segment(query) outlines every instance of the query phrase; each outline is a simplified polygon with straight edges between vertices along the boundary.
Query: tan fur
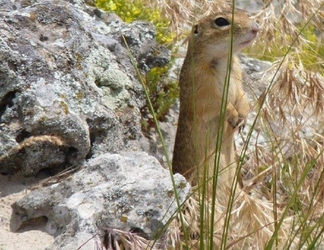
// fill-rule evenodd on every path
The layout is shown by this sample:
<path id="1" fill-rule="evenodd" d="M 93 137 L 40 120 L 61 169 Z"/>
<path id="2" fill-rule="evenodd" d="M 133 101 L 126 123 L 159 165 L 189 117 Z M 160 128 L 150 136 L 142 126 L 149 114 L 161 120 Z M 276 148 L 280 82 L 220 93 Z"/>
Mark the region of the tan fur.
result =
<path id="1" fill-rule="evenodd" d="M 183 64 L 180 76 L 180 112 L 173 157 L 173 172 L 182 174 L 187 178 L 192 180 L 194 184 L 203 179 L 213 177 L 215 147 L 217 139 L 217 132 L 219 127 L 221 102 L 223 98 L 223 89 L 227 73 L 229 53 L 231 44 L 232 10 L 224 10 L 224 11 L 207 16 L 193 26 L 189 41 L 187 54 Z M 249 105 L 242 87 L 242 74 L 239 60 L 235 54 L 250 43 L 256 36 L 258 26 L 242 11 L 236 10 L 234 15 L 233 36 L 233 47 L 232 66 L 230 72 L 230 82 L 228 96 L 228 100 L 226 104 L 224 128 L 222 136 L 222 143 L 220 155 L 220 162 L 218 175 L 224 174 L 220 180 L 229 188 L 234 177 L 236 167 L 233 135 L 235 130 L 244 125 L 249 111 Z M 230 24 L 228 25 L 216 25 L 214 21 L 219 18 L 225 18 Z M 204 165 L 209 173 L 204 177 Z"/>

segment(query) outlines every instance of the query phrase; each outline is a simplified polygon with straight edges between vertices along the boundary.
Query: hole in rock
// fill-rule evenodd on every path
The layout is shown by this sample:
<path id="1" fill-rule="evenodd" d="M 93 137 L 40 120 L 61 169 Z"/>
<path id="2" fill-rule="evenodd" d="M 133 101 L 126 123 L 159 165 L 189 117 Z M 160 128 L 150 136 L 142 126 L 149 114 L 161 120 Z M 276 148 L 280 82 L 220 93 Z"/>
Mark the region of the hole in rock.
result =
<path id="1" fill-rule="evenodd" d="M 16 231 L 17 232 L 24 232 L 34 230 L 46 231 L 46 225 L 48 221 L 48 218 L 45 216 L 39 216 L 41 217 L 32 218 L 22 222 L 18 227 Z"/>
<path id="2" fill-rule="evenodd" d="M 55 169 L 54 167 L 50 167 L 48 168 L 44 168 L 40 170 L 39 171 L 36 175 L 36 177 L 42 180 L 46 179 L 47 178 L 55 175 L 61 171 L 61 167 L 60 169 Z"/>
<path id="3" fill-rule="evenodd" d="M 0 101 L 0 117 L 2 116 L 7 108 L 8 107 L 12 107 L 14 103 L 13 100 L 16 96 L 16 93 L 18 93 L 18 91 L 11 91 L 7 93 Z"/>
<path id="4" fill-rule="evenodd" d="M 76 159 L 78 154 L 78 149 L 74 147 L 70 146 L 68 149 L 68 150 L 67 154 L 69 159 Z"/>
<path id="5" fill-rule="evenodd" d="M 23 130 L 15 137 L 17 138 L 15 138 L 17 143 L 19 143 L 30 137 L 31 137 L 31 133 L 27 132 L 29 131 Z"/>
<path id="6" fill-rule="evenodd" d="M 86 154 L 86 159 L 90 159 L 93 155 L 93 151 L 92 148 L 94 144 L 94 143 L 96 140 L 96 134 L 91 132 L 90 133 L 90 149 L 87 155 Z"/>
<path id="7" fill-rule="evenodd" d="M 148 240 L 149 240 L 149 236 L 145 232 L 143 229 L 136 227 L 132 227 L 130 230 L 130 232 L 138 235 Z"/>

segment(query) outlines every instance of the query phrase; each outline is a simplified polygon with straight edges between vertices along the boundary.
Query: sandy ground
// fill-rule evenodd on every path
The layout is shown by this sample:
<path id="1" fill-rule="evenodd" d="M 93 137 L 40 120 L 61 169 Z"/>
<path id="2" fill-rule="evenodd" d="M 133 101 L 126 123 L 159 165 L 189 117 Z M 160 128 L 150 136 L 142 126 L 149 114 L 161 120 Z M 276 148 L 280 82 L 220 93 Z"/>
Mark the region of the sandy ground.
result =
<path id="1" fill-rule="evenodd" d="M 18 232 L 14 232 L 10 231 L 10 222 L 12 214 L 12 210 L 11 205 L 16 201 L 20 199 L 25 196 L 29 192 L 28 187 L 32 184 L 37 183 L 41 177 L 37 178 L 25 178 L 21 176 L 6 176 L 0 175 L 0 250 L 40 250 L 44 249 L 54 241 L 54 237 L 45 232 L 45 223 L 27 227 Z"/>

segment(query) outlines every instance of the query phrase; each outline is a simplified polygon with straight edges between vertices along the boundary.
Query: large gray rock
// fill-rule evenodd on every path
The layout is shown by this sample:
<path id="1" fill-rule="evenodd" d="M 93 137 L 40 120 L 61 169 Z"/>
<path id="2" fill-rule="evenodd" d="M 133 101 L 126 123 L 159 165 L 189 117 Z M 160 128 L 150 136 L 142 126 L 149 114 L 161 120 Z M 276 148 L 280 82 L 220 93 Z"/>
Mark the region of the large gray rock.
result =
<path id="1" fill-rule="evenodd" d="M 51 186 L 40 188 L 35 190 L 14 205 L 15 213 L 12 218 L 11 227 L 15 230 L 40 218 L 48 218 L 47 227 L 52 234 L 59 235 L 50 249 L 75 249 L 97 232 L 102 232 L 108 228 L 116 228 L 126 232 L 130 231 L 139 230 L 149 238 L 161 237 L 167 223 L 177 210 L 178 206 L 175 197 L 175 192 L 168 170 L 163 169 L 158 161 L 145 153 L 126 153 L 122 154 L 105 154 L 89 161 L 85 167 L 68 179 Z M 190 190 L 190 186 L 182 175 L 176 174 L 174 178 L 180 203 L 184 201 Z M 81 249 L 93 249 L 91 243 Z"/>
<path id="2" fill-rule="evenodd" d="M 170 60 L 170 51 L 155 42 L 155 31 L 152 25 L 141 22 L 130 24 L 123 23 L 119 18 L 113 18 L 108 22 L 104 22 L 94 14 L 94 9 L 86 6 L 82 1 L 75 1 L 74 5 L 65 1 L 13 1 L 2 1 L 0 15 L 0 172 L 9 174 L 21 171 L 26 175 L 33 175 L 44 168 L 52 169 L 81 164 L 83 160 L 104 152 L 117 152 L 126 148 L 141 149 L 140 140 L 144 141 L 141 129 L 141 116 L 140 109 L 146 104 L 141 85 L 137 79 L 136 72 L 129 53 L 134 55 L 137 64 L 143 73 L 152 67 L 165 65 Z M 130 52 L 122 40 L 124 36 L 129 43 Z"/>
<path id="3" fill-rule="evenodd" d="M 156 44 L 154 26 L 143 22 L 125 24 L 116 16 L 96 10 L 88 6 L 81 0 L 61 1 L 24 0 L 18 1 L 3 0 L 0 5 L 0 172 L 6 174 L 21 172 L 24 176 L 35 175 L 46 168 L 55 174 L 66 167 L 76 167 L 80 170 L 67 178 L 57 179 L 56 184 L 47 183 L 33 190 L 24 198 L 13 205 L 14 211 L 11 220 L 11 230 L 25 230 L 26 226 L 47 222 L 47 232 L 56 236 L 52 249 L 75 249 L 88 239 L 108 228 L 115 228 L 127 231 L 139 231 L 152 239 L 159 233 L 176 211 L 175 190 L 178 194 L 182 203 L 191 188 L 182 176 L 175 175 L 176 190 L 173 189 L 170 173 L 160 165 L 156 159 L 140 151 L 150 144 L 141 131 L 141 109 L 146 103 L 142 88 L 136 73 L 134 62 L 141 72 L 145 73 L 152 67 L 165 65 L 170 59 L 170 52 L 161 45 Z M 90 243 L 81 249 L 94 249 Z M 124 37 L 128 43 L 129 50 L 124 42 Z M 135 60 L 131 61 L 131 53 Z"/>

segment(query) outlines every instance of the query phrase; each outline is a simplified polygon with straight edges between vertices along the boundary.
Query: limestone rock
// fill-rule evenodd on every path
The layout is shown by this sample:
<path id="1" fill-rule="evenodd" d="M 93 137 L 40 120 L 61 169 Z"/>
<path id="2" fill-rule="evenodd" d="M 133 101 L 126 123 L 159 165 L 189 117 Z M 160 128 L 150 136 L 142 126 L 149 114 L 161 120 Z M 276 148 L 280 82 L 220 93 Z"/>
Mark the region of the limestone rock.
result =
<path id="1" fill-rule="evenodd" d="M 162 235 L 164 227 L 177 210 L 177 204 L 175 200 L 175 194 L 168 170 L 163 169 L 156 159 L 144 153 L 134 153 L 112 154 L 107 153 L 88 161 L 86 166 L 69 178 L 54 185 L 36 189 L 14 205 L 15 214 L 12 218 L 12 229 L 20 228 L 32 221 L 46 217 L 47 227 L 52 234 L 59 235 L 51 249 L 72 249 L 70 245 L 75 249 L 98 232 L 108 228 L 116 228 L 127 232 L 135 229 L 143 232 L 151 239 Z M 184 201 L 190 190 L 190 186 L 180 174 L 174 176 L 180 203 Z M 93 242 L 81 249 L 91 249 Z"/>
<path id="2" fill-rule="evenodd" d="M 136 71 L 127 48 L 121 40 L 123 36 L 130 42 L 129 46 L 141 69 L 145 71 L 152 67 L 165 65 L 170 60 L 170 51 L 155 43 L 155 32 L 152 25 L 141 22 L 128 24 L 118 21 L 106 23 L 94 14 L 95 9 L 87 6 L 83 1 L 46 1 L 42 0 L 26 1 L 13 1 L 7 0 L 1 3 L 0 16 L 0 173 L 10 174 L 20 171 L 25 175 L 34 175 L 44 168 L 57 172 L 63 168 L 80 165 L 84 160 L 105 152 L 116 152 L 126 149 L 137 150 L 141 148 L 139 141 L 145 141 L 141 131 L 141 115 L 140 110 L 145 104 L 145 100 L 140 82 L 137 80 Z M 162 51 L 155 54 L 154 59 L 151 51 Z"/>
<path id="3" fill-rule="evenodd" d="M 175 195 L 169 171 L 163 168 L 155 158 L 139 151 L 149 142 L 143 135 L 141 129 L 141 110 L 146 101 L 136 71 L 137 66 L 141 72 L 146 72 L 153 67 L 166 65 L 170 59 L 170 51 L 155 42 L 155 28 L 150 24 L 139 22 L 127 24 L 117 17 L 103 18 L 109 14 L 86 5 L 83 0 L 56 1 L 34 0 L 4 0 L 0 4 L 0 172 L 4 174 L 13 174 L 20 172 L 26 176 L 33 176 L 45 169 L 54 174 L 68 167 L 80 170 L 66 178 L 54 177 L 55 183 L 49 182 L 34 189 L 25 197 L 14 204 L 11 225 L 11 231 L 23 230 L 36 224 L 46 224 L 47 232 L 56 237 L 51 249 L 75 249 L 94 235 L 98 236 L 81 249 L 94 249 L 94 245 L 100 244 L 99 235 L 106 228 L 115 228 L 126 231 L 139 230 L 150 238 L 159 237 L 168 221 L 177 210 Z M 183 202 L 190 190 L 189 185 L 181 175 L 174 175 L 179 201 Z"/>

